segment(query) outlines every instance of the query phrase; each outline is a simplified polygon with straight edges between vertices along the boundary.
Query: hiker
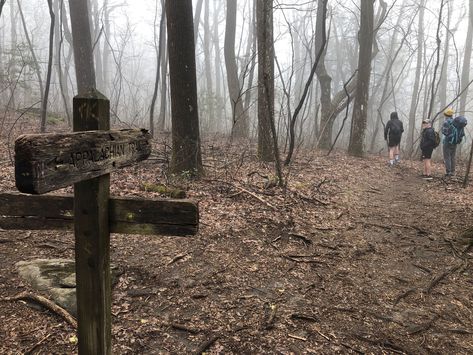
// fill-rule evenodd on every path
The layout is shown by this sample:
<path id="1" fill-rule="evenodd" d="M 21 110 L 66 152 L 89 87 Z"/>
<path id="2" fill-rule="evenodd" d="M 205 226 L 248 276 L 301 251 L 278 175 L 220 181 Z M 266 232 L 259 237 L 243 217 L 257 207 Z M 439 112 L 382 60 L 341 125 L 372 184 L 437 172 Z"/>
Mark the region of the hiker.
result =
<path id="1" fill-rule="evenodd" d="M 431 159 L 433 150 L 436 146 L 436 137 L 434 129 L 432 127 L 430 120 L 424 119 L 422 122 L 422 132 L 421 137 L 420 148 L 422 153 L 423 167 L 423 172 L 422 177 L 428 180 L 432 180 L 432 176 Z"/>
<path id="2" fill-rule="evenodd" d="M 445 177 L 452 177 L 455 173 L 455 157 L 456 153 L 457 145 L 461 143 L 462 139 L 464 136 L 464 128 L 467 123 L 466 117 L 460 116 L 453 118 L 454 112 L 452 108 L 447 108 L 444 112 L 445 120 L 442 126 L 442 134 L 444 135 L 443 142 L 443 153 L 444 161 L 446 172 Z"/>
<path id="3" fill-rule="evenodd" d="M 392 166 L 400 162 L 400 143 L 402 134 L 404 130 L 402 121 L 399 120 L 397 112 L 392 112 L 390 116 L 390 120 L 386 124 L 384 132 L 384 139 L 387 141 L 389 153 L 389 165 Z"/>

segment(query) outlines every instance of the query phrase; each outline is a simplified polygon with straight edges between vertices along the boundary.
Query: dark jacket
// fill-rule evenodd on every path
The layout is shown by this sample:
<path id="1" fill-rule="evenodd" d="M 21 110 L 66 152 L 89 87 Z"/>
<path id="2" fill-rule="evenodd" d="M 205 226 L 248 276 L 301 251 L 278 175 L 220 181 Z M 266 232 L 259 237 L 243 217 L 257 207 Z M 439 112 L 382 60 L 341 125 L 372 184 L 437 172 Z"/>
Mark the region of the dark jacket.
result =
<path id="1" fill-rule="evenodd" d="M 432 126 L 427 128 L 424 128 L 422 132 L 420 146 L 421 149 L 433 149 L 435 146 L 435 138 L 436 140 L 434 128 L 433 130 Z"/>
<path id="2" fill-rule="evenodd" d="M 402 121 L 397 118 L 391 118 L 387 123 L 385 127 L 384 134 L 384 139 L 387 140 L 389 135 L 389 138 L 400 138 L 403 132 L 404 132 L 403 125 Z"/>

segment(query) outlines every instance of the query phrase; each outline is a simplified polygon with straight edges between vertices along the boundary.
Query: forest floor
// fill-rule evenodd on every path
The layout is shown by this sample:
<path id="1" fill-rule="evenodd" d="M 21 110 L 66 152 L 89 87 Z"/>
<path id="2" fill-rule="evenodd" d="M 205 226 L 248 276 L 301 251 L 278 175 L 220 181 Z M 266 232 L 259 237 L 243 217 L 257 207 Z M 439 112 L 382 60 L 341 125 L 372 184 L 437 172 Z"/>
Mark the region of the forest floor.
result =
<path id="1" fill-rule="evenodd" d="M 258 163 L 253 149 L 220 144 L 217 138 L 205 139 L 202 144 L 206 176 L 198 182 L 165 175 L 167 151 L 166 139 L 156 140 L 152 159 L 111 176 L 112 194 L 156 197 L 160 194 L 145 191 L 143 183 L 161 183 L 184 189 L 188 197 L 200 204 L 200 231 L 193 237 L 111 235 L 111 260 L 122 272 L 112 294 L 112 354 L 188 354 L 204 350 L 209 354 L 473 354 L 473 255 L 464 231 L 473 224 L 473 187 L 461 188 L 461 178 L 444 179 L 441 163 L 436 163 L 433 182 L 421 179 L 421 161 L 402 161 L 399 166 L 388 168 L 385 157 L 369 156 L 362 159 L 336 153 L 328 157 L 321 151 L 300 152 L 287 174 L 287 189 L 271 186 L 273 171 L 270 165 Z M 72 354 L 78 351 L 72 339 L 76 331 L 57 314 L 19 301 L 0 303 L 0 354 Z M 15 268 L 15 262 L 37 258 L 74 258 L 74 235 L 69 232 L 47 231 L 0 231 L 0 300 L 26 291 L 36 292 L 20 280 Z M 0 191 L 14 191 L 14 174 L 7 142 L 2 140 L 0 152 Z"/>

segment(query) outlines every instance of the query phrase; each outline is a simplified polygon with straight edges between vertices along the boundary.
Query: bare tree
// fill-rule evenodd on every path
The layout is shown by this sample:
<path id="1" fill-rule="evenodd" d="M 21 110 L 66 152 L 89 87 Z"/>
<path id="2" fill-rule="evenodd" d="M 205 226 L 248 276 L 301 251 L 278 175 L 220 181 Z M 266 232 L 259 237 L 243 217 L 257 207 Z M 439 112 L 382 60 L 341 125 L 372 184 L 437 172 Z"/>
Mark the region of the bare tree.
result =
<path id="1" fill-rule="evenodd" d="M 227 0 L 227 10 L 226 25 L 224 49 L 224 54 L 227 73 L 227 80 L 232 110 L 232 136 L 236 138 L 248 137 L 248 118 L 243 109 L 242 94 L 241 86 L 239 81 L 237 63 L 236 64 L 235 45 L 236 19 L 237 11 L 237 0 Z"/>
<path id="2" fill-rule="evenodd" d="M 469 7 L 468 26 L 464 52 L 463 63 L 461 75 L 461 89 L 467 88 L 469 80 L 470 72 L 471 54 L 472 50 L 473 28 L 473 0 L 469 0 Z M 459 111 L 459 115 L 465 115 L 467 97 L 468 95 L 468 89 L 460 96 Z"/>
<path id="3" fill-rule="evenodd" d="M 79 94 L 86 93 L 89 89 L 97 87 L 96 86 L 94 65 L 92 43 L 90 31 L 87 0 L 77 0 L 73 1 L 69 1 L 70 14 L 74 53 L 77 87 Z"/>
<path id="4" fill-rule="evenodd" d="M 62 52 L 64 35 L 62 30 L 63 22 L 68 22 L 64 20 L 65 12 L 64 7 L 63 0 L 54 0 L 54 13 L 59 15 L 59 21 L 55 21 L 55 31 L 54 36 L 56 39 L 55 43 L 56 43 L 55 57 L 56 59 L 56 68 L 60 89 L 61 96 L 63 101 L 64 109 L 67 119 L 67 123 L 72 127 L 72 115 L 70 111 L 70 103 L 71 101 L 69 96 L 67 80 L 67 74 L 69 70 L 70 57 L 71 49 L 69 49 L 69 58 L 64 65 L 64 69 L 63 71 Z"/>
<path id="5" fill-rule="evenodd" d="M 172 117 L 172 158 L 171 167 L 173 172 L 189 174 L 196 176 L 200 175 L 203 171 L 200 145 L 199 122 L 197 102 L 196 67 L 192 12 L 192 0 L 183 1 L 166 1 L 166 8 L 168 39 L 171 93 Z"/>
<path id="6" fill-rule="evenodd" d="M 428 108 L 428 112 L 427 116 L 429 119 L 432 117 L 434 106 L 437 88 L 438 88 L 438 83 L 436 80 L 437 76 L 438 68 L 440 64 L 440 51 L 441 41 L 440 32 L 442 25 L 442 17 L 445 4 L 445 0 L 442 0 L 440 6 L 439 16 L 438 18 L 436 36 L 436 41 L 437 47 L 435 52 L 436 54 L 436 60 L 435 65 L 433 70 L 432 79 L 430 87 L 430 100 Z"/>
<path id="7" fill-rule="evenodd" d="M 303 106 L 309 91 L 315 73 L 322 57 L 326 49 L 326 39 L 325 35 L 326 31 L 325 25 L 327 9 L 327 4 L 328 0 L 320 0 L 318 5 L 320 6 L 317 13 L 321 18 L 318 18 L 318 23 L 321 27 L 316 29 L 321 32 L 321 40 L 317 42 L 316 49 L 316 57 L 309 75 L 299 102 L 294 111 L 289 123 L 289 145 L 288 154 L 284 163 L 286 166 L 290 163 L 294 149 L 295 141 L 295 125 L 297 117 Z"/>
<path id="8" fill-rule="evenodd" d="M 204 0 L 197 0 L 196 8 L 193 22 L 194 24 L 194 43 L 197 43 L 198 36 L 199 30 L 198 31 L 199 26 L 201 13 Z"/>
<path id="9" fill-rule="evenodd" d="M 274 121 L 274 58 L 273 35 L 273 0 L 262 0 L 257 2 L 257 21 L 258 55 L 258 155 L 260 160 L 265 161 L 274 161 L 274 154 L 271 133 L 271 121 Z"/>
<path id="10" fill-rule="evenodd" d="M 23 12 L 20 2 L 20 0 L 17 0 L 17 3 L 22 24 L 27 42 L 30 50 L 34 65 L 36 74 L 38 79 L 38 83 L 40 87 L 40 99 L 42 103 L 41 110 L 41 119 L 40 124 L 41 128 L 41 132 L 44 132 L 46 112 L 45 113 L 44 96 L 44 90 L 42 77 L 41 72 L 41 68 L 35 52 L 34 47 L 32 42 L 26 25 L 26 21 Z"/>
<path id="11" fill-rule="evenodd" d="M 156 55 L 156 71 L 154 89 L 150 109 L 150 118 L 149 122 L 150 132 L 151 136 L 154 136 L 154 113 L 157 97 L 160 79 L 161 69 L 160 67 L 161 63 L 162 50 L 164 41 L 165 21 L 165 11 L 164 6 L 161 7 L 161 15 L 159 25 L 159 41 L 156 37 L 157 17 L 157 0 L 156 2 L 155 13 L 155 17 L 153 29 L 154 33 L 154 44 Z M 161 5 L 165 4 L 161 0 Z"/>
<path id="12" fill-rule="evenodd" d="M 416 120 L 416 112 L 418 100 L 421 73 L 423 61 L 424 31 L 424 26 L 425 0 L 420 0 L 419 9 L 419 15 L 417 37 L 417 59 L 413 89 L 410 106 L 409 113 L 409 122 L 407 136 L 407 145 L 408 155 L 412 156 L 413 151 L 414 147 L 414 136 Z"/>
<path id="13" fill-rule="evenodd" d="M 43 99 L 41 111 L 41 131 L 43 134 L 46 130 L 46 118 L 48 102 L 52 70 L 53 55 L 54 41 L 55 17 L 53 10 L 52 0 L 47 0 L 49 9 L 50 19 L 49 49 L 49 54 L 47 72 L 44 95 L 43 94 Z"/>
<path id="14" fill-rule="evenodd" d="M 351 128 L 350 141 L 348 149 L 349 154 L 356 156 L 362 156 L 364 152 L 363 144 L 364 144 L 367 116 L 367 112 L 369 93 L 370 76 L 371 72 L 371 63 L 373 40 L 373 32 L 374 28 L 373 24 L 374 12 L 372 0 L 361 0 L 360 9 L 360 31 L 358 35 L 358 39 L 360 46 L 359 50 L 358 69 L 358 76 L 357 85 L 354 102 Z"/>
<path id="15" fill-rule="evenodd" d="M 1 16 L 3 9 L 4 5 L 6 2 L 6 0 L 0 0 L 0 16 Z"/>

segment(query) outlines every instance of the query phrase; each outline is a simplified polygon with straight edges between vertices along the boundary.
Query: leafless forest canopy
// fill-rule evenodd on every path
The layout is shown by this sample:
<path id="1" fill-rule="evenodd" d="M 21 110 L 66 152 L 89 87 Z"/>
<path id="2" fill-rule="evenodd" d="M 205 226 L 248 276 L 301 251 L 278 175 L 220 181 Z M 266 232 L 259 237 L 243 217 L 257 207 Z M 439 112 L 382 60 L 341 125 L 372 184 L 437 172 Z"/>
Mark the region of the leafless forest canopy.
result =
<path id="1" fill-rule="evenodd" d="M 469 116 L 473 97 L 470 89 L 470 62 L 472 35 L 472 1 L 434 0 L 375 0 L 372 12 L 372 30 L 363 31 L 361 20 L 365 1 L 273 1 L 274 87 L 274 119 L 281 149 L 285 151 L 292 139 L 297 149 L 301 144 L 311 147 L 329 148 L 335 143 L 336 148 L 347 149 L 354 130 L 356 96 L 362 81 L 368 81 L 366 103 L 360 104 L 366 121 L 361 127 L 363 151 L 378 152 L 385 146 L 382 134 L 383 126 L 392 111 L 397 111 L 406 129 L 403 148 L 408 151 L 417 144 L 421 119 L 428 118 L 441 122 L 438 112 L 451 105 L 458 114 Z M 158 132 L 171 129 L 170 93 L 165 17 L 163 11 L 164 1 L 126 0 L 89 0 L 89 14 L 98 89 L 109 98 L 114 122 L 150 128 Z M 199 122 L 202 135 L 221 133 L 254 138 L 258 135 L 258 59 L 256 1 L 193 0 L 193 7 Z M 70 123 L 72 97 L 77 93 L 68 3 L 62 0 L 52 0 L 50 10 L 46 0 L 3 0 L 0 27 L 0 104 L 3 112 L 17 112 L 17 116 L 26 109 L 39 112 L 46 88 L 49 57 L 52 61 L 51 80 L 48 99 L 46 129 L 55 116 Z M 371 39 L 372 44 L 371 59 L 363 63 L 358 50 Z M 247 127 L 236 129 L 242 119 L 247 120 Z M 54 14 L 54 30 L 49 28 Z M 321 10 L 325 2 L 327 7 L 326 14 Z M 54 41 L 50 51 L 51 35 Z"/>

